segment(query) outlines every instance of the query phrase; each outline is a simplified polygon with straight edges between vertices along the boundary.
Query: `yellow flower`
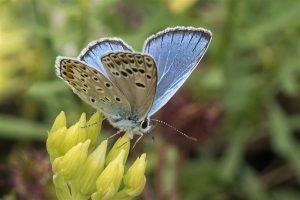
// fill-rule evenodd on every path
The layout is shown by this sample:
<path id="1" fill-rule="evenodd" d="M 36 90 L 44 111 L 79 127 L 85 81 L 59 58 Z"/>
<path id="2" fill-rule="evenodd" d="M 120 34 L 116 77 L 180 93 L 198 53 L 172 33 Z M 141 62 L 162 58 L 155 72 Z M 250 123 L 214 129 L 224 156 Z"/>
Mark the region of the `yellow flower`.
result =
<path id="1" fill-rule="evenodd" d="M 124 184 L 125 188 L 119 192 L 119 193 L 114 196 L 116 199 L 126 199 L 131 198 L 137 196 L 141 194 L 145 186 L 146 180 L 145 174 L 146 160 L 146 154 L 144 154 L 139 158 L 137 158 L 135 162 L 133 164 L 128 170 L 124 177 Z"/>
<path id="2" fill-rule="evenodd" d="M 47 150 L 49 154 L 54 174 L 53 180 L 58 200 L 63 200 L 114 199 L 131 199 L 141 193 L 145 185 L 146 179 L 144 174 L 146 165 L 146 154 L 144 154 L 133 163 L 124 176 L 125 166 L 129 152 L 130 146 L 130 140 L 127 134 L 118 139 L 106 157 L 108 141 L 104 140 L 99 144 L 98 142 L 101 126 L 102 115 L 97 112 L 87 121 L 84 112 L 81 116 L 78 122 L 68 128 L 66 126 L 66 117 L 63 111 L 57 117 L 48 135 L 47 143 Z M 121 184 L 124 187 L 120 188 Z"/>
<path id="3" fill-rule="evenodd" d="M 58 174 L 62 175 L 66 180 L 70 180 L 75 177 L 78 173 L 79 168 L 83 165 L 82 164 L 86 161 L 87 157 L 88 148 L 90 143 L 90 140 L 85 141 L 87 142 L 77 144 L 77 145 L 73 147 L 63 156 L 55 159 L 53 163 L 53 171 Z"/>
<path id="4" fill-rule="evenodd" d="M 51 162 L 53 162 L 54 159 L 62 155 L 60 152 L 61 147 L 62 149 L 63 144 L 66 134 L 67 129 L 66 128 L 66 117 L 64 112 L 62 111 L 56 118 L 50 131 L 48 134 L 48 138 L 46 143 L 48 154 L 49 152 Z"/>
<path id="5" fill-rule="evenodd" d="M 125 150 L 121 150 L 119 154 L 114 160 L 109 163 L 105 169 L 98 178 L 96 182 L 97 192 L 97 200 L 100 196 L 100 199 L 109 199 L 113 197 L 116 193 L 118 190 L 120 186 L 124 171 L 124 167 L 123 163 L 125 154 Z"/>
<path id="6" fill-rule="evenodd" d="M 78 190 L 83 194 L 86 195 L 90 195 L 95 191 L 96 187 L 95 183 L 99 175 L 100 175 L 104 168 L 105 162 L 105 157 L 107 145 L 107 140 L 104 140 L 89 156 L 86 160 L 86 161 L 80 169 L 79 174 L 74 182 L 74 187 Z"/>
<path id="7" fill-rule="evenodd" d="M 50 131 L 51 132 L 49 133 L 54 132 L 61 128 L 66 127 L 66 117 L 64 112 L 62 110 L 59 115 L 56 118 Z"/>
<path id="8" fill-rule="evenodd" d="M 62 127 L 57 130 L 53 132 L 50 131 L 48 134 L 48 138 L 46 142 L 47 150 L 50 156 L 50 160 L 52 163 L 54 159 L 63 155 L 61 152 L 61 150 L 63 146 L 64 142 L 63 144 L 66 135 L 67 129 L 66 127 Z"/>
<path id="9" fill-rule="evenodd" d="M 166 4 L 166 5 L 171 12 L 178 14 L 183 12 L 192 6 L 193 6 L 193 4 L 197 1 L 195 0 L 164 0 Z"/>
<path id="10" fill-rule="evenodd" d="M 87 136 L 86 137 L 91 140 L 90 148 L 96 147 L 95 146 L 96 144 L 100 135 L 101 125 L 102 119 L 102 115 L 98 112 L 97 112 L 92 115 L 92 116 L 88 121 L 86 124 L 86 132 Z"/>
<path id="11" fill-rule="evenodd" d="M 75 145 L 81 142 L 84 142 L 87 138 L 86 129 L 81 127 L 84 127 L 86 124 L 86 117 L 85 113 L 83 113 L 80 118 L 78 122 L 69 128 L 68 129 L 64 140 L 64 144 L 60 150 L 61 150 L 62 154 L 64 154 Z"/>
<path id="12" fill-rule="evenodd" d="M 130 145 L 130 139 L 128 133 L 127 133 L 122 136 L 122 137 L 117 140 L 109 153 L 106 159 L 106 164 L 107 164 L 116 158 L 123 149 L 125 152 L 123 163 L 125 164 L 129 153 Z"/>
<path id="13" fill-rule="evenodd" d="M 125 189 L 127 189 L 130 194 L 130 196 L 138 196 L 143 191 L 146 181 L 145 173 L 146 161 L 146 154 L 144 154 L 139 158 L 137 158 L 137 159 L 134 163 L 128 170 L 125 176 L 124 177 L 124 181 Z"/>

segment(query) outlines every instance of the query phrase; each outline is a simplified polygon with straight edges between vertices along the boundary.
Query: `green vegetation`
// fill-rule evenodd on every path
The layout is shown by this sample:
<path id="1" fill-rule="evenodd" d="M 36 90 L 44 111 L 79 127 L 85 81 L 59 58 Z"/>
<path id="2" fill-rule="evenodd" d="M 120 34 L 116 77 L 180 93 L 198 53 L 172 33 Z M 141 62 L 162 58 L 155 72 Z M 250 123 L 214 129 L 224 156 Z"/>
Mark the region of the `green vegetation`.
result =
<path id="1" fill-rule="evenodd" d="M 13 199 L 54 199 L 54 189 L 51 183 L 51 170 L 46 167 L 40 168 L 36 166 L 49 166 L 45 146 L 46 137 L 53 121 L 61 110 L 65 111 L 71 123 L 76 121 L 81 112 L 86 112 L 91 114 L 95 111 L 75 96 L 65 83 L 55 76 L 54 63 L 56 55 L 76 57 L 84 46 L 91 41 L 103 37 L 120 37 L 137 50 L 141 50 L 144 40 L 150 35 L 165 28 L 179 25 L 201 27 L 211 30 L 213 34 L 212 42 L 200 66 L 191 76 L 178 95 L 169 102 L 171 110 L 178 110 L 177 118 L 188 115 L 188 109 L 181 109 L 172 103 L 180 102 L 179 97 L 187 97 L 185 104 L 193 105 L 192 110 L 199 109 L 199 118 L 197 112 L 194 117 L 200 120 L 201 125 L 189 123 L 190 118 L 186 117 L 184 123 L 189 125 L 182 130 L 193 137 L 204 130 L 205 138 L 201 139 L 199 145 L 192 150 L 187 148 L 193 142 L 187 141 L 182 145 L 172 137 L 188 140 L 159 124 L 152 134 L 155 138 L 154 142 L 148 137 L 143 138 L 129 157 L 132 161 L 143 152 L 147 152 L 146 187 L 142 197 L 150 199 L 164 199 L 211 200 L 300 200 L 300 146 L 299 142 L 300 120 L 300 2 L 293 0 L 279 1 L 239 0 L 153 0 L 149 1 L 127 0 L 74 0 L 49 1 L 29 0 L 1 0 L 0 5 L 0 148 L 2 152 L 0 168 L 0 198 Z M 157 118 L 167 115 L 164 120 L 181 130 L 182 126 L 166 107 Z"/>

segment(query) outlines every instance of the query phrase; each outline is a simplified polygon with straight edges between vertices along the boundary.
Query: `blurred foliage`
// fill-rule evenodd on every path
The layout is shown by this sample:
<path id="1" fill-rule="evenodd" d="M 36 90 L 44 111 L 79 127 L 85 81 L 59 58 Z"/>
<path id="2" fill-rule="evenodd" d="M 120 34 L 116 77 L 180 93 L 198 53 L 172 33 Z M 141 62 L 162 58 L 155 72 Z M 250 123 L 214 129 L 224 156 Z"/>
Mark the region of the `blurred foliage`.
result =
<path id="1" fill-rule="evenodd" d="M 222 107 L 224 114 L 222 122 L 217 134 L 213 135 L 198 148 L 197 156 L 190 160 L 188 156 L 183 164 L 177 199 L 210 199 L 214 200 L 247 199 L 293 200 L 300 199 L 300 148 L 299 141 L 300 119 L 300 20 L 300 2 L 293 0 L 280 1 L 268 0 L 240 0 L 155 0 L 149 1 L 127 0 L 62 0 L 58 1 L 18 0 L 0 0 L 0 144 L 13 140 L 12 145 L 20 146 L 25 139 L 29 143 L 36 141 L 44 142 L 46 131 L 57 114 L 62 110 L 67 112 L 73 122 L 82 111 L 94 112 L 91 108 L 79 100 L 64 83 L 55 76 L 54 69 L 55 56 L 60 55 L 75 57 L 88 42 L 103 37 L 120 37 L 137 50 L 141 50 L 142 44 L 146 37 L 164 28 L 179 25 L 202 27 L 212 30 L 213 40 L 199 68 L 191 76 L 183 88 L 192 87 L 195 101 L 209 102 Z M 148 162 L 149 186 L 144 196 L 161 186 L 158 196 L 163 193 L 170 197 L 176 193 L 171 188 L 176 170 L 176 162 L 182 150 L 165 145 L 165 172 L 159 186 L 156 175 L 159 156 L 153 147 L 159 147 L 163 141 L 156 139 L 154 143 L 145 140 L 138 145 L 147 152 Z M 5 193 L 7 198 L 18 191 L 0 188 L 0 196 Z M 10 156 L 15 156 L 6 149 L 7 155 L 0 159 L 4 161 Z"/>

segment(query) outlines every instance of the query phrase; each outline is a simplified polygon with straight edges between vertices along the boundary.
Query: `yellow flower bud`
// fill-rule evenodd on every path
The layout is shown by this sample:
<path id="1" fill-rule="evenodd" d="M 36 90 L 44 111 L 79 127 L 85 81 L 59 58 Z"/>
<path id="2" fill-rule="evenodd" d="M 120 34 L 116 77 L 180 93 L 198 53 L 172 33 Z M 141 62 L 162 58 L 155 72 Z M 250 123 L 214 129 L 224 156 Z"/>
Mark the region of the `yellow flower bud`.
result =
<path id="1" fill-rule="evenodd" d="M 123 179 L 124 184 L 125 188 L 123 189 L 114 196 L 115 199 L 131 199 L 141 194 L 145 186 L 146 180 L 145 174 L 146 160 L 146 154 L 144 154 L 139 158 L 137 158 L 135 162 L 133 164 L 128 170 Z"/>
<path id="2" fill-rule="evenodd" d="M 54 175 L 53 178 L 53 180 L 55 187 L 57 198 L 60 200 L 68 200 L 72 199 L 71 196 L 68 186 L 63 177 L 58 175 Z"/>
<path id="3" fill-rule="evenodd" d="M 106 161 L 106 165 L 107 165 L 119 155 L 122 150 L 124 150 L 125 154 L 124 157 L 123 164 L 125 164 L 129 153 L 130 147 L 130 139 L 128 133 L 125 133 L 123 136 L 116 141 L 111 150 L 107 156 Z"/>
<path id="4" fill-rule="evenodd" d="M 90 195 L 96 191 L 96 186 L 95 184 L 98 177 L 103 170 L 105 162 L 105 158 L 107 145 L 107 140 L 105 140 L 89 155 L 85 162 L 81 167 L 77 177 L 76 178 L 73 182 L 74 187 L 84 195 Z"/>
<path id="5" fill-rule="evenodd" d="M 53 171 L 62 176 L 67 180 L 69 180 L 73 178 L 77 175 L 78 175 L 78 171 L 82 166 L 85 161 L 86 161 L 87 157 L 88 148 L 90 143 L 90 140 L 85 141 L 87 142 L 77 144 L 77 145 L 73 147 L 63 156 L 55 159 L 53 163 Z"/>
<path id="6" fill-rule="evenodd" d="M 136 160 L 133 164 L 128 170 L 124 177 L 124 181 L 125 189 L 127 189 L 128 194 L 132 197 L 137 196 L 142 193 L 143 190 L 146 182 L 145 172 L 146 164 L 146 154 L 142 154 L 142 156 L 141 157 L 136 159 Z"/>
<path id="7" fill-rule="evenodd" d="M 52 169 L 54 173 L 59 173 L 61 170 L 61 163 L 62 157 L 59 157 L 55 159 L 52 164 Z"/>
<path id="8" fill-rule="evenodd" d="M 50 133 L 55 131 L 62 127 L 66 127 L 66 117 L 64 112 L 62 110 L 59 115 L 56 117 L 55 122 L 54 122 L 52 127 L 50 131 Z"/>
<path id="9" fill-rule="evenodd" d="M 100 131 L 102 123 L 102 115 L 98 112 L 97 112 L 93 114 L 86 124 L 88 126 L 86 131 L 87 135 L 87 139 L 90 139 L 91 141 L 90 149 L 91 148 L 93 148 L 97 142 L 98 139 L 100 135 Z"/>
<path id="10" fill-rule="evenodd" d="M 67 131 L 66 136 L 63 143 L 64 143 L 64 145 L 61 149 L 62 152 L 60 153 L 63 155 L 71 148 L 81 142 L 83 142 L 87 139 L 86 132 L 86 128 L 83 127 L 86 125 L 86 117 L 85 113 L 83 113 L 80 118 L 78 122 L 74 125 L 70 127 Z"/>
<path id="11" fill-rule="evenodd" d="M 63 127 L 58 129 L 53 132 L 49 132 L 48 135 L 47 141 L 46 142 L 47 150 L 50 156 L 50 160 L 52 163 L 54 159 L 58 157 L 62 156 L 61 151 L 62 148 L 64 144 L 63 143 L 66 135 L 66 131 L 67 131 L 66 127 Z"/>
<path id="12" fill-rule="evenodd" d="M 78 122 L 81 126 L 81 128 L 85 126 L 86 124 L 86 114 L 84 113 L 82 113 L 80 118 Z"/>
<path id="13" fill-rule="evenodd" d="M 115 195 L 118 190 L 123 176 L 124 170 L 124 166 L 123 164 L 126 151 L 122 149 L 117 157 L 109 163 L 102 173 L 101 173 L 96 182 L 97 194 L 93 195 L 96 196 L 96 195 L 100 197 L 102 198 L 100 199 L 109 199 Z"/>

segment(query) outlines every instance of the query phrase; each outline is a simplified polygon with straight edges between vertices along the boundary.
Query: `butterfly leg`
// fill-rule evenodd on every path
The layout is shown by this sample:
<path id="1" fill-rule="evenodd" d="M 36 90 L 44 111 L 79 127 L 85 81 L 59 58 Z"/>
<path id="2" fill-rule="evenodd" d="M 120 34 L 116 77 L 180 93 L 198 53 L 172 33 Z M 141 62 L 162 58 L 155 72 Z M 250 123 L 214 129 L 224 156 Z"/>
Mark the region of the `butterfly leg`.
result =
<path id="1" fill-rule="evenodd" d="M 141 139 L 144 135 L 144 134 L 139 132 L 138 135 L 140 135 L 140 136 L 136 141 L 133 146 L 131 150 L 133 150 L 136 145 Z"/>
<path id="2" fill-rule="evenodd" d="M 118 135 L 124 131 L 122 130 L 118 130 L 116 133 L 108 137 L 107 140 L 112 138 L 116 136 L 117 135 Z"/>

